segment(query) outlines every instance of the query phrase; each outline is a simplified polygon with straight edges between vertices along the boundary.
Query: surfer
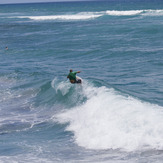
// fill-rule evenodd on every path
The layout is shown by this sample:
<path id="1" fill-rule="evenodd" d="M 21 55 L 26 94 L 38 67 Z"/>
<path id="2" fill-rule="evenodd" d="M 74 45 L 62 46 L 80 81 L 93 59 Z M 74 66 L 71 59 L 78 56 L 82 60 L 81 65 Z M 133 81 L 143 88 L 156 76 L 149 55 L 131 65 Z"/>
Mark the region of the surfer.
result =
<path id="1" fill-rule="evenodd" d="M 80 71 L 73 72 L 73 70 L 71 68 L 70 71 L 67 77 L 68 79 L 69 77 L 69 79 L 72 84 L 77 83 L 81 83 L 82 82 L 81 79 L 80 80 L 77 76 L 76 78 L 76 74 L 82 72 Z"/>

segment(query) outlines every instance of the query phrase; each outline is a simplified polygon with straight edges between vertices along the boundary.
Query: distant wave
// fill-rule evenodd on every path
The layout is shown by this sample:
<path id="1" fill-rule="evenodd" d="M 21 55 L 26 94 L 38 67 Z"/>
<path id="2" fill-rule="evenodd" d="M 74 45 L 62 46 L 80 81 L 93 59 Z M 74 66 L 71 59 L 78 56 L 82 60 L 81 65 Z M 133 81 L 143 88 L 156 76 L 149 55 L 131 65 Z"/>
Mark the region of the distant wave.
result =
<path id="1" fill-rule="evenodd" d="M 121 11 L 113 10 L 109 10 L 105 12 L 107 13 L 106 14 L 114 16 L 128 16 L 137 15 L 152 16 L 158 16 L 161 15 L 159 16 L 163 15 L 163 10 L 133 10 Z"/>
<path id="2" fill-rule="evenodd" d="M 18 18 L 28 18 L 34 20 L 80 20 L 93 19 L 101 16 L 103 15 L 81 15 L 75 14 L 77 15 L 56 15 L 42 16 L 21 16 Z"/>
<path id="3" fill-rule="evenodd" d="M 163 16 L 163 10 L 143 10 L 144 12 L 143 11 L 142 15 L 147 16 Z"/>
<path id="4" fill-rule="evenodd" d="M 129 10 L 123 11 L 115 10 L 111 10 L 96 12 L 82 12 L 75 14 L 70 14 L 56 15 L 52 15 L 34 16 L 20 16 L 8 17 L 11 18 L 15 18 L 28 19 L 41 21 L 48 20 L 80 20 L 84 20 L 95 19 L 104 16 L 137 16 L 137 15 L 144 16 L 163 16 L 163 10 L 154 10 L 148 9 L 150 10 Z"/>
<path id="5" fill-rule="evenodd" d="M 105 12 L 107 13 L 105 14 L 116 16 L 123 16 L 136 15 L 140 14 L 144 11 L 142 10 L 133 10 L 123 11 L 109 10 Z"/>

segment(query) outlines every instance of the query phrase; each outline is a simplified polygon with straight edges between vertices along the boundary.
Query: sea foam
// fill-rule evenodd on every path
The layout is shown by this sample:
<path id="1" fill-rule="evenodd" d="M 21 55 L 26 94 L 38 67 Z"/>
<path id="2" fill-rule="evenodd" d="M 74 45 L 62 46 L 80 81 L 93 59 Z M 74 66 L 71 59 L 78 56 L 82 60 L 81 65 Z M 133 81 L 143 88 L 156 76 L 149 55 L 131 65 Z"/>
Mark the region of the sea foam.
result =
<path id="1" fill-rule="evenodd" d="M 65 111 L 58 115 L 53 117 L 56 120 L 61 123 L 69 123 L 66 130 L 70 131 L 74 133 L 74 141 L 80 146 L 84 147 L 88 149 L 119 149 L 123 150 L 128 151 L 151 149 L 163 149 L 163 107 L 145 102 L 135 98 L 129 96 L 123 95 L 113 89 L 108 88 L 103 86 L 98 88 L 96 87 L 85 85 L 83 83 L 83 96 L 87 97 L 87 101 L 81 105 L 73 108 L 70 110 Z"/>
<path id="2" fill-rule="evenodd" d="M 163 10 L 144 10 L 144 13 L 143 11 L 142 15 L 147 16 L 163 16 Z"/>
<path id="3" fill-rule="evenodd" d="M 107 13 L 105 14 L 116 16 L 124 16 L 137 15 L 142 13 L 144 11 L 142 10 L 133 10 L 123 11 L 109 10 L 105 12 Z"/>
<path id="4" fill-rule="evenodd" d="M 80 15 L 76 14 L 78 15 L 55 15 L 41 16 L 21 16 L 18 18 L 28 18 L 34 20 L 81 20 L 92 19 L 102 16 L 100 15 Z"/>

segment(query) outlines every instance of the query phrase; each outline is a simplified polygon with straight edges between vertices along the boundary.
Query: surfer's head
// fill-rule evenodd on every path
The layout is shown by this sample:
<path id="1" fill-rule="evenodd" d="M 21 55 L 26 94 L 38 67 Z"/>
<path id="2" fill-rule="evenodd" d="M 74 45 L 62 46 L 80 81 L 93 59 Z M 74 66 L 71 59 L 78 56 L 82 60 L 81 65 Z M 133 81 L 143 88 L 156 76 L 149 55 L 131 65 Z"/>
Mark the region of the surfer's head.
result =
<path id="1" fill-rule="evenodd" d="M 70 68 L 70 72 L 73 72 L 72 68 L 71 70 Z"/>

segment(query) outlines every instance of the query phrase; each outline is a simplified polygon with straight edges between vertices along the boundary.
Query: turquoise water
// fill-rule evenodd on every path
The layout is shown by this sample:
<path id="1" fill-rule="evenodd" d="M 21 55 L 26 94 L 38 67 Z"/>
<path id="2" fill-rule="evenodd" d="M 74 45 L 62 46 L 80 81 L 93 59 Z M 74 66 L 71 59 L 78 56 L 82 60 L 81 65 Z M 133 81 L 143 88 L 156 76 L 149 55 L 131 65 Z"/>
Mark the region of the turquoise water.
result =
<path id="1" fill-rule="evenodd" d="M 163 156 L 163 43 L 163 3 L 161 0 L 153 1 L 131 1 L 78 2 L 54 3 L 0 5 L 0 70 L 0 162 L 6 162 L 100 162 L 162 162 Z M 82 85 L 71 85 L 66 78 L 70 68 L 76 71 L 82 71 L 79 75 L 83 80 Z M 8 50 L 4 49 L 7 45 Z"/>

